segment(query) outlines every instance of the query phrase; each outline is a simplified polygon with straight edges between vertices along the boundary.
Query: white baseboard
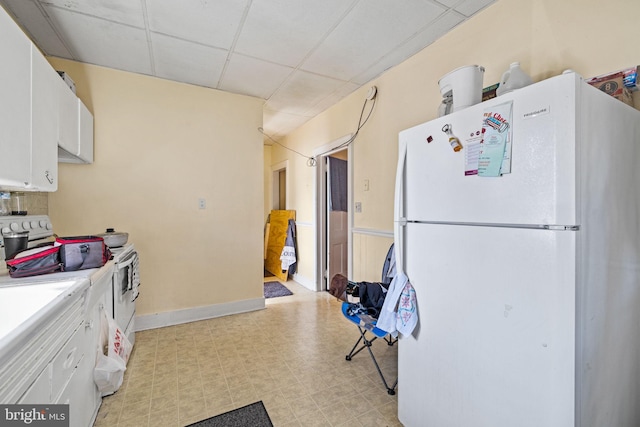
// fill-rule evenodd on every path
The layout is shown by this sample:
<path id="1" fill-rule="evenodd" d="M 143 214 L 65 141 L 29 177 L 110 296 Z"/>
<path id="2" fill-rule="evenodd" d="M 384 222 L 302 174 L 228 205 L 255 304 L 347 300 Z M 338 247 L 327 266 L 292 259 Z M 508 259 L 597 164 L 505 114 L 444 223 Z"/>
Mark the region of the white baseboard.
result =
<path id="1" fill-rule="evenodd" d="M 316 287 L 316 283 L 312 280 L 300 275 L 296 273 L 292 277 L 295 282 L 312 291 L 317 291 Z"/>
<path id="2" fill-rule="evenodd" d="M 230 303 L 217 304 L 167 312 L 136 316 L 135 319 L 135 330 L 139 331 L 164 327 L 219 317 L 229 315 L 259 310 L 265 308 L 265 298 L 254 299 L 230 302 Z"/>

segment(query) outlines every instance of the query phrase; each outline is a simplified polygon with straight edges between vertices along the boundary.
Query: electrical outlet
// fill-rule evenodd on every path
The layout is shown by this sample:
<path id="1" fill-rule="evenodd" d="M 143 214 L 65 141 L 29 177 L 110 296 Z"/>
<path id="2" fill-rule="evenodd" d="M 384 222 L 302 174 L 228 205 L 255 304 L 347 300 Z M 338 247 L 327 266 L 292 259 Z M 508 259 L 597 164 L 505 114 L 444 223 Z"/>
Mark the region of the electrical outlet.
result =
<path id="1" fill-rule="evenodd" d="M 199 198 L 198 201 L 198 205 L 199 209 L 206 209 L 206 199 L 202 198 Z"/>
<path id="2" fill-rule="evenodd" d="M 362 206 L 361 202 L 355 202 L 355 212 L 357 213 L 361 213 L 362 211 Z"/>

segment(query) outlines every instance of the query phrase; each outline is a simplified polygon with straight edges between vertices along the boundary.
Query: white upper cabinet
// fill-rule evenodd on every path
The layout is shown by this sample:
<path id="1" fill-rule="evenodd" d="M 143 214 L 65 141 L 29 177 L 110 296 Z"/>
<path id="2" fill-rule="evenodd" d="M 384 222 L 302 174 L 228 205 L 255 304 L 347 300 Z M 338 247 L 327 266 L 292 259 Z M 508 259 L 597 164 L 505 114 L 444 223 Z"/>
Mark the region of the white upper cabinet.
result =
<path id="1" fill-rule="evenodd" d="M 45 59 L 33 44 L 32 47 L 32 100 L 31 107 L 32 129 L 31 142 L 32 146 L 31 161 L 31 188 L 40 191 L 57 191 L 58 171 L 57 152 L 58 118 L 58 95 L 57 84 L 60 79 L 57 73 Z"/>
<path id="2" fill-rule="evenodd" d="M 0 161 L 0 190 L 56 191 L 58 183 L 58 162 L 93 163 L 93 118 L 91 114 L 39 51 L 6 12 L 0 6 L 0 56 L 3 60 L 0 70 Z"/>
<path id="3" fill-rule="evenodd" d="M 58 92 L 58 108 L 59 116 L 58 139 L 58 146 L 72 155 L 76 155 L 78 149 L 79 141 L 78 128 L 79 130 L 78 100 L 76 96 L 62 79 L 59 77 L 56 83 Z"/>
<path id="4" fill-rule="evenodd" d="M 92 163 L 94 155 L 94 117 L 85 105 L 78 98 L 79 120 L 79 148 L 78 157 L 86 163 Z"/>
<path id="5" fill-rule="evenodd" d="M 0 157 L 2 164 L 0 171 L 0 187 L 8 189 L 26 189 L 30 182 L 31 166 L 30 162 L 31 150 L 31 126 L 30 122 L 31 88 L 31 43 L 21 30 L 0 6 L 0 56 L 3 60 L 0 69 Z"/>
<path id="6" fill-rule="evenodd" d="M 94 141 L 93 116 L 86 106 L 75 95 L 63 81 L 64 80 L 58 79 L 64 84 L 60 90 L 61 98 L 59 102 L 59 117 L 58 161 L 68 163 L 81 163 L 88 164 L 93 162 L 93 145 Z"/>

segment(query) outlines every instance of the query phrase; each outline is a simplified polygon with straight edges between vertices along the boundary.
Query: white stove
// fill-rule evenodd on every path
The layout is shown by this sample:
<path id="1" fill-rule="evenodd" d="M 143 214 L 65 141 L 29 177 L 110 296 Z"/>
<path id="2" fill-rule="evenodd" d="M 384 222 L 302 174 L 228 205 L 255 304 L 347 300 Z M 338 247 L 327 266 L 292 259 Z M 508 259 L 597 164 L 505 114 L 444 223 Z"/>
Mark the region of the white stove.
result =
<path id="1" fill-rule="evenodd" d="M 49 217 L 45 215 L 30 215 L 26 216 L 0 216 L 0 279 L 4 276 L 8 276 L 8 270 L 6 269 L 4 245 L 2 234 L 12 231 L 15 232 L 28 231 L 29 248 L 48 241 L 53 241 L 53 228 Z M 2 284 L 0 280 L 0 287 Z"/>
<path id="2" fill-rule="evenodd" d="M 132 243 L 128 243 L 121 247 L 110 248 L 115 266 L 113 277 L 111 307 L 107 307 L 108 312 L 112 313 L 113 318 L 118 326 L 124 330 L 125 334 L 131 343 L 134 344 L 135 338 L 135 301 L 139 294 L 139 287 L 140 283 L 139 274 L 139 257 Z"/>
<path id="3" fill-rule="evenodd" d="M 0 246 L 2 250 L 2 260 L 4 260 L 4 243 L 2 237 L 2 233 L 6 233 L 11 231 L 15 232 L 28 231 L 30 246 L 49 240 L 53 235 L 53 228 L 49 217 L 45 215 L 31 215 L 29 216 L 0 216 Z"/>

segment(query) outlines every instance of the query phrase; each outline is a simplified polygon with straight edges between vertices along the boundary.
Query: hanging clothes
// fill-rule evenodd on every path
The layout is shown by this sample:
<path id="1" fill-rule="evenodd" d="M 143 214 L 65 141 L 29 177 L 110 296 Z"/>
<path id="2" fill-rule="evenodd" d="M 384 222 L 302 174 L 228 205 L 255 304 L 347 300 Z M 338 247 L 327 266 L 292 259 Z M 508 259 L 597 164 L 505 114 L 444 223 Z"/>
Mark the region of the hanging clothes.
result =
<path id="1" fill-rule="evenodd" d="M 360 282 L 358 283 L 359 289 L 359 301 L 362 306 L 375 310 L 371 313 L 372 317 L 377 318 L 384 302 L 387 290 L 382 283 Z"/>
<path id="2" fill-rule="evenodd" d="M 392 243 L 385 258 L 385 261 L 383 265 L 382 276 L 382 282 L 385 286 L 387 289 L 393 278 L 396 274 L 395 254 L 394 249 L 394 243 Z"/>
<path id="3" fill-rule="evenodd" d="M 295 222 L 293 219 L 289 219 L 288 222 L 287 233 L 284 246 L 280 256 L 281 264 L 281 269 L 284 271 L 288 270 L 290 274 L 295 274 L 297 261 L 296 254 L 296 235 Z"/>
<path id="4" fill-rule="evenodd" d="M 347 165 L 348 165 L 347 161 L 332 157 L 328 157 L 329 167 L 329 180 L 328 184 L 330 197 L 329 198 L 329 209 L 332 211 L 340 211 L 347 212 L 348 208 L 347 197 L 348 192 L 347 187 Z"/>

